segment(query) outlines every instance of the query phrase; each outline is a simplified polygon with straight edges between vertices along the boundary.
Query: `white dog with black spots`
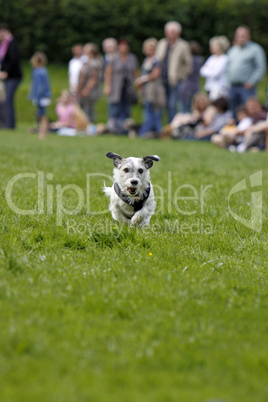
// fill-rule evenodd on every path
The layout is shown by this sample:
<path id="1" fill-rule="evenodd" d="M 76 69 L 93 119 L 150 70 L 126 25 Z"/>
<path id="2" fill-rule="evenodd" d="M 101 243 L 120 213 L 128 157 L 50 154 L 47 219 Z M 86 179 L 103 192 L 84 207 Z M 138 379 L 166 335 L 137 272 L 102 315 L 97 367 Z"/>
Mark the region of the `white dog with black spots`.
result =
<path id="1" fill-rule="evenodd" d="M 109 209 L 111 212 L 113 219 L 120 222 L 124 222 L 132 226 L 148 226 L 156 207 L 156 203 L 154 197 L 153 187 L 150 181 L 150 174 L 149 170 L 153 165 L 153 161 L 159 161 L 160 159 L 157 155 L 149 156 L 145 156 L 141 158 L 131 157 L 126 158 L 114 153 L 110 152 L 105 155 L 109 158 L 113 159 L 114 169 L 113 174 L 114 182 L 111 188 L 104 186 L 104 193 L 110 197 L 110 202 Z"/>

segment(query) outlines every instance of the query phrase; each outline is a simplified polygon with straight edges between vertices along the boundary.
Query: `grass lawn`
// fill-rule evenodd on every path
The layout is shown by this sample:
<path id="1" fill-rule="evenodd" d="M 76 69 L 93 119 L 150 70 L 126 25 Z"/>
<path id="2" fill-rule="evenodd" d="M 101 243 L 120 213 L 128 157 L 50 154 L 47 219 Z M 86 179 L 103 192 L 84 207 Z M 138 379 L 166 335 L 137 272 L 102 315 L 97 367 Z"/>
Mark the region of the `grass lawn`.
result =
<path id="1" fill-rule="evenodd" d="M 268 235 L 267 231 L 268 201 L 268 153 L 238 155 L 226 152 L 206 143 L 130 139 L 116 136 L 64 138 L 51 135 L 44 141 L 26 134 L 26 130 L 34 121 L 34 109 L 26 99 L 29 88 L 30 74 L 29 65 L 24 64 L 24 80 L 17 93 L 19 128 L 15 133 L 0 130 L 0 350 L 0 400 L 4 402 L 178 402 L 228 402 L 263 402 L 268 400 Z M 130 229 L 113 221 L 107 209 L 109 201 L 102 192 L 103 182 L 110 183 L 113 162 L 104 156 L 109 150 L 127 156 L 159 155 L 162 159 L 151 168 L 151 175 L 157 201 L 157 209 L 148 229 Z M 50 118 L 55 118 L 54 107 L 56 98 L 67 85 L 67 68 L 53 65 L 49 67 L 54 97 L 49 113 Z M 98 121 L 106 120 L 106 105 L 103 99 L 97 105 Z M 141 107 L 135 106 L 134 118 L 141 121 Z M 265 82 L 259 91 L 260 99 L 265 100 Z M 230 193 L 239 182 L 241 191 Z"/>
<path id="2" fill-rule="evenodd" d="M 111 402 L 222 401 L 268 401 L 268 280 L 267 275 L 268 261 L 267 229 L 268 173 L 266 153 L 237 155 L 226 152 L 206 143 L 142 140 L 108 136 L 88 138 L 61 138 L 50 135 L 43 143 L 20 128 L 16 133 L 0 132 L 1 151 L 0 210 L 0 399 L 5 402 L 107 401 Z M 103 180 L 108 184 L 113 162 L 104 156 L 109 150 L 126 156 L 141 156 L 147 154 L 157 154 L 162 158 L 151 170 L 158 206 L 149 228 L 143 230 L 129 229 L 114 222 L 107 210 L 109 200 L 102 193 Z M 230 202 L 232 212 L 250 220 L 251 192 L 263 191 L 262 229 L 257 231 L 247 228 L 228 211 L 228 195 L 232 187 L 245 178 L 248 189 L 232 195 Z M 250 189 L 250 175 L 262 170 L 262 186 Z M 33 210 L 33 215 L 22 215 L 20 210 Z M 11 189 L 11 179 L 19 174 L 18 178 Z M 77 214 L 67 215 L 76 208 Z M 6 199 L 6 188 L 11 197 Z"/>

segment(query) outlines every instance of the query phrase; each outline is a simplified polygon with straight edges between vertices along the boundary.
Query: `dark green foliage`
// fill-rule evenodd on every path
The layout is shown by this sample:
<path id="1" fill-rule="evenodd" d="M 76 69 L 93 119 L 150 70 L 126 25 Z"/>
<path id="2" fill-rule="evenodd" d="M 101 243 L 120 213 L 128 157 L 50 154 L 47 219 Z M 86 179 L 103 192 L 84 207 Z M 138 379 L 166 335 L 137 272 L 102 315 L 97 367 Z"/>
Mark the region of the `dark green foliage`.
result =
<path id="1" fill-rule="evenodd" d="M 152 36 L 158 38 L 162 38 L 164 24 L 170 20 L 177 20 L 183 25 L 183 37 L 188 40 L 198 40 L 203 47 L 204 55 L 208 55 L 208 42 L 211 37 L 218 34 L 226 34 L 231 41 L 236 27 L 241 24 L 246 24 L 250 26 L 253 39 L 261 44 L 268 51 L 267 23 L 265 15 L 266 0 L 249 0 L 245 1 L 239 0 L 197 0 L 153 0 L 149 1 L 139 0 L 132 2 L 125 0 L 76 0 L 49 0 L 45 1 L 37 0 L 29 0 L 11 1 L 0 0 L 1 21 L 8 23 L 20 44 L 21 51 L 23 58 L 28 58 L 38 49 L 46 52 L 50 60 L 61 61 L 67 61 L 70 57 L 70 50 L 72 45 L 77 42 L 96 42 L 101 48 L 101 43 L 106 37 L 111 36 L 118 38 L 124 36 L 130 41 L 132 51 L 142 58 L 141 49 L 143 40 Z"/>

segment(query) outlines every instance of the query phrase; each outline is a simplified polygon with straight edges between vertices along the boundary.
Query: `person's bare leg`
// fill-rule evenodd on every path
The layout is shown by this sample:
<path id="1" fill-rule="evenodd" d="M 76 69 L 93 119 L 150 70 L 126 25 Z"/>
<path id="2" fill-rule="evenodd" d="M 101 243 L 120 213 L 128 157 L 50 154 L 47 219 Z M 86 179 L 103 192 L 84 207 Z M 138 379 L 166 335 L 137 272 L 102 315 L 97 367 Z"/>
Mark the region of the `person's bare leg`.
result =
<path id="1" fill-rule="evenodd" d="M 223 136 L 220 134 L 214 134 L 211 138 L 211 142 L 220 147 L 225 148 L 226 148 L 226 143 Z"/>
<path id="2" fill-rule="evenodd" d="M 40 119 L 39 128 L 39 138 L 41 139 L 45 139 L 48 129 L 48 120 L 46 116 L 42 116 Z"/>

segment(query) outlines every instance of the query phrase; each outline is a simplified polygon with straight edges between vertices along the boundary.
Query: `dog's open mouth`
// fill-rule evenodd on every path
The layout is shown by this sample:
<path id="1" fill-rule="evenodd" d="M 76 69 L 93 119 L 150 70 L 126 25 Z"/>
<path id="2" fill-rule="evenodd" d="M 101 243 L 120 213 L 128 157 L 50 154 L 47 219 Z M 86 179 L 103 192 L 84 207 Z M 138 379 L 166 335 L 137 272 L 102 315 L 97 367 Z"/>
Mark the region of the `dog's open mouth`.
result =
<path id="1" fill-rule="evenodd" d="M 132 187 L 128 187 L 127 190 L 131 195 L 136 195 L 137 191 L 138 191 L 137 188 Z"/>

